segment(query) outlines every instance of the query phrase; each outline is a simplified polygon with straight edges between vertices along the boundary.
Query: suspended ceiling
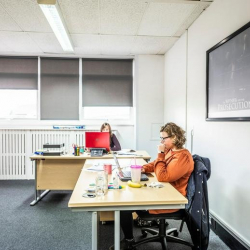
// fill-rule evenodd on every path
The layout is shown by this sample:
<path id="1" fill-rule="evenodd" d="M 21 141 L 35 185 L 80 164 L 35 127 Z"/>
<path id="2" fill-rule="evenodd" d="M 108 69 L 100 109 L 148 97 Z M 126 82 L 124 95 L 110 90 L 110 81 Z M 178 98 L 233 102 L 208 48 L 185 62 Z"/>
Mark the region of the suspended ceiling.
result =
<path id="1" fill-rule="evenodd" d="M 141 54 L 160 55 L 165 54 L 188 28 L 213 1 L 206 0 L 140 0 L 58 0 L 59 5 L 73 43 L 74 51 L 73 55 L 80 56 L 131 56 Z M 0 0 L 0 55 L 41 55 L 54 54 L 65 55 L 66 53 L 62 49 L 43 14 L 36 0 Z"/>

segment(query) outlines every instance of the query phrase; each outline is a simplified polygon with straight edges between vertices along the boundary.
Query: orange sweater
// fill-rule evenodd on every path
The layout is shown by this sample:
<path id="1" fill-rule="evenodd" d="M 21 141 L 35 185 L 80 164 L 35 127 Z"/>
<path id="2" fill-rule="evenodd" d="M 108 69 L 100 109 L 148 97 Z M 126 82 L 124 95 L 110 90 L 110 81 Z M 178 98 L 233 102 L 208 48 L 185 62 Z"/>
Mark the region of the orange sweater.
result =
<path id="1" fill-rule="evenodd" d="M 175 151 L 169 150 L 164 153 L 159 153 L 156 160 L 143 166 L 145 172 L 154 172 L 159 182 L 168 182 L 175 188 L 183 195 L 186 196 L 186 190 L 189 178 L 194 168 L 194 164 L 192 156 L 186 148 L 181 150 Z M 170 213 L 178 211 L 178 209 L 163 209 L 159 210 L 149 210 L 149 213 L 154 214 L 166 213 Z"/>

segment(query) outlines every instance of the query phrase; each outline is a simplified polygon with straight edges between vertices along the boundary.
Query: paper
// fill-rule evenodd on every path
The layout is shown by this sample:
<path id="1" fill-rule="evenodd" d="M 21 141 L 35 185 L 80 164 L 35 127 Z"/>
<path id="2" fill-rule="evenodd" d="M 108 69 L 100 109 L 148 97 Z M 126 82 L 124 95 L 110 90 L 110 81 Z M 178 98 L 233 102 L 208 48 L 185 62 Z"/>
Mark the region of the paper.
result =
<path id="1" fill-rule="evenodd" d="M 120 155 L 135 155 L 136 157 L 136 153 L 134 152 L 130 152 L 118 151 L 117 154 Z"/>
<path id="2" fill-rule="evenodd" d="M 136 154 L 136 151 L 131 149 L 120 149 L 122 150 L 116 152 L 119 154 L 133 154 L 131 155 Z"/>
<path id="3" fill-rule="evenodd" d="M 106 164 L 112 164 L 112 169 L 113 171 L 116 167 L 116 166 L 112 160 L 108 162 L 107 161 L 103 161 L 97 160 L 93 162 L 92 166 L 84 170 L 89 171 L 104 171 L 104 169 L 103 165 Z"/>

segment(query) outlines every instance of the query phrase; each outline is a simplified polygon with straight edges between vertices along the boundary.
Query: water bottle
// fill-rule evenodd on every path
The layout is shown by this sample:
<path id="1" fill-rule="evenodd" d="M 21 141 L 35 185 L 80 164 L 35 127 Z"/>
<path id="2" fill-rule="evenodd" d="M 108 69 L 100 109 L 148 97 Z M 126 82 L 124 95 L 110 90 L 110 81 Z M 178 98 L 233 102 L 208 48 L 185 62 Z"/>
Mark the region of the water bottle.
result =
<path id="1" fill-rule="evenodd" d="M 113 185 L 114 190 L 115 189 L 119 189 L 119 182 L 117 174 L 117 171 L 113 171 L 113 177 L 112 175 Z"/>
<path id="2" fill-rule="evenodd" d="M 107 191 L 107 187 L 108 187 L 106 178 L 104 174 L 104 172 L 99 172 L 96 178 L 96 196 L 104 196 Z"/>

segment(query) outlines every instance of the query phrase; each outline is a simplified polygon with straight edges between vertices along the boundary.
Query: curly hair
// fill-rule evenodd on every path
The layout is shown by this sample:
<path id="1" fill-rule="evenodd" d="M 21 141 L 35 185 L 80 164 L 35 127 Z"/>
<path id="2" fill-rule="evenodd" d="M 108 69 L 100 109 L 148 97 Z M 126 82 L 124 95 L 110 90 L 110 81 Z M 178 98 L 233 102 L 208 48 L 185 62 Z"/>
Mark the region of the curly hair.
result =
<path id="1" fill-rule="evenodd" d="M 166 132 L 172 139 L 173 137 L 173 143 L 178 149 L 182 148 L 186 141 L 185 132 L 182 128 L 178 126 L 174 123 L 170 122 L 172 123 L 168 123 L 161 127 L 160 132 Z"/>

